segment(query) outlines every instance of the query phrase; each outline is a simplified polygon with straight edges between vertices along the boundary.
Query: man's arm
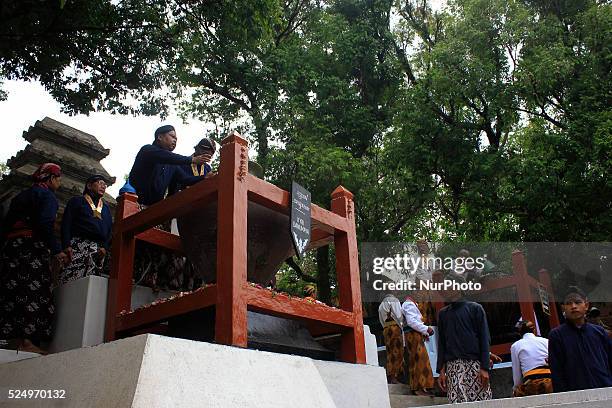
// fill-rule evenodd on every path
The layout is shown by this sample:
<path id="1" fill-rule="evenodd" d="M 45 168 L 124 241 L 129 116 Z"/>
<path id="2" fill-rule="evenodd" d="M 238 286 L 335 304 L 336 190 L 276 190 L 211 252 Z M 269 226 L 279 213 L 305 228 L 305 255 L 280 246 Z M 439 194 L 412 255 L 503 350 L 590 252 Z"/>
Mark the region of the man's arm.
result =
<path id="1" fill-rule="evenodd" d="M 75 199 L 73 198 L 68 201 L 62 217 L 61 228 L 62 248 L 65 249 L 69 247 L 71 242 L 72 234 L 72 225 L 74 206 Z"/>
<path id="2" fill-rule="evenodd" d="M 437 341 L 437 360 L 436 370 L 439 374 L 446 363 L 445 358 L 445 345 L 446 341 L 445 336 L 444 317 L 444 313 L 442 311 L 438 314 L 438 318 L 437 320 L 438 324 Z"/>
<path id="3" fill-rule="evenodd" d="M 480 304 L 476 304 L 476 323 L 475 332 L 478 333 L 478 338 L 480 354 L 480 359 L 481 369 L 489 370 L 490 352 L 490 337 L 487 319 L 484 309 Z"/>
<path id="4" fill-rule="evenodd" d="M 406 322 L 406 324 L 414 330 L 424 335 L 428 335 L 428 327 L 422 322 L 421 315 L 416 305 L 412 301 L 406 300 L 402 306 L 402 312 Z"/>
<path id="5" fill-rule="evenodd" d="M 192 156 L 185 156 L 177 154 L 154 145 L 146 145 L 141 149 L 142 155 L 143 153 L 145 159 L 152 162 L 162 164 L 181 165 L 188 164 L 192 163 Z"/>
<path id="6" fill-rule="evenodd" d="M 551 375 L 553 386 L 553 392 L 560 392 L 567 391 L 568 389 L 567 381 L 565 375 L 565 354 L 564 354 L 562 341 L 557 332 L 551 331 L 548 344 L 548 358 L 551 371 Z"/>

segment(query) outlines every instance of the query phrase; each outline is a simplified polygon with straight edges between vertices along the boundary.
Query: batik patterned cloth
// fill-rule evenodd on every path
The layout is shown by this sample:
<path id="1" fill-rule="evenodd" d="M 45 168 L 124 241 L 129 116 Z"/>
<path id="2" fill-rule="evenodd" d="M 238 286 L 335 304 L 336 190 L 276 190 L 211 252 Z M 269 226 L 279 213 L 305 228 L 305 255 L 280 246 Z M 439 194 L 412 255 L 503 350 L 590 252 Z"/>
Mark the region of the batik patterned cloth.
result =
<path id="1" fill-rule="evenodd" d="M 49 264 L 50 252 L 44 243 L 28 237 L 20 237 L 7 240 L 1 252 L 0 261 L 0 338 L 8 340 L 15 339 L 28 339 L 36 343 L 51 340 L 53 317 L 55 311 L 52 294 L 52 282 Z"/>
<path id="2" fill-rule="evenodd" d="M 492 392 L 489 384 L 483 386 L 479 377 L 480 369 L 480 363 L 476 361 L 461 359 L 446 362 L 447 390 L 447 394 L 449 403 L 454 403 L 480 401 L 488 400 L 492 399 Z"/>
<path id="3" fill-rule="evenodd" d="M 552 393 L 553 389 L 550 369 L 547 365 L 542 367 L 537 367 L 525 373 L 521 384 L 514 390 L 513 395 L 517 397 L 532 395 L 538 395 Z"/>
<path id="4" fill-rule="evenodd" d="M 387 376 L 396 378 L 403 370 L 404 359 L 403 358 L 403 353 L 402 330 L 393 319 L 389 318 L 385 323 L 383 334 L 386 350 L 386 368 Z"/>
<path id="5" fill-rule="evenodd" d="M 415 331 L 411 331 L 404 334 L 406 345 L 408 349 L 408 373 L 411 390 L 415 391 L 429 389 L 434 387 L 434 381 L 429 358 L 424 342 L 423 335 Z"/>
<path id="6" fill-rule="evenodd" d="M 70 245 L 73 250 L 72 261 L 61 271 L 60 283 L 62 284 L 88 276 L 93 275 L 101 275 L 104 265 L 104 258 L 98 257 L 98 252 L 100 245 L 96 242 L 74 236 L 71 240 Z"/>

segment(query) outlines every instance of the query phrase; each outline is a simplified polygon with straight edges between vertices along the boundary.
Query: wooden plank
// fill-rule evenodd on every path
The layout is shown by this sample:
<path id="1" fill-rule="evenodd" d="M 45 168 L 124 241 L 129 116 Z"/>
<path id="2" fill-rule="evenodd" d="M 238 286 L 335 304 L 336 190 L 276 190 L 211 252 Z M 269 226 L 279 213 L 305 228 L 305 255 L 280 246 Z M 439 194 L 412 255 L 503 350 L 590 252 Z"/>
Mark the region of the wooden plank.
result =
<path id="1" fill-rule="evenodd" d="M 273 292 L 266 289 L 262 289 L 247 285 L 243 291 L 248 305 L 248 309 L 254 311 L 261 313 L 289 319 L 305 320 L 316 323 L 320 323 L 324 325 L 330 325 L 344 330 L 352 328 L 354 324 L 354 317 L 352 313 L 339 309 L 316 303 L 311 303 L 300 299 L 292 298 L 282 294 L 273 295 Z"/>
<path id="2" fill-rule="evenodd" d="M 510 350 L 512 343 L 503 343 L 505 344 L 492 345 L 490 348 L 490 352 L 495 354 L 497 355 L 510 354 Z"/>
<path id="3" fill-rule="evenodd" d="M 215 284 L 184 295 L 143 308 L 137 309 L 129 313 L 117 316 L 116 321 L 117 331 L 127 331 L 136 330 L 141 327 L 163 321 L 169 318 L 215 305 L 217 290 Z"/>
<path id="4" fill-rule="evenodd" d="M 176 194 L 150 206 L 150 207 L 126 218 L 120 227 L 123 232 L 128 233 L 138 234 L 169 220 L 198 209 L 215 199 L 218 183 L 218 176 L 212 176 Z"/>
<path id="5" fill-rule="evenodd" d="M 290 193 L 272 184 L 251 175 L 247 175 L 249 193 L 248 194 L 249 200 L 289 215 Z M 317 205 L 313 204 L 311 207 L 311 215 L 313 226 L 319 229 L 325 230 L 329 233 L 334 233 L 335 230 L 342 231 L 347 231 L 349 227 L 346 219 Z"/>
<path id="6" fill-rule="evenodd" d="M 248 144 L 236 131 L 222 141 L 220 166 L 219 173 L 217 236 L 217 295 L 215 321 L 215 339 L 217 343 L 247 348 L 247 305 L 243 295 L 243 287 L 247 281 L 247 208 L 248 204 L 246 179 L 248 168 Z"/>
<path id="7" fill-rule="evenodd" d="M 184 255 L 184 251 L 180 237 L 163 230 L 152 228 L 137 235 L 136 238 L 142 241 L 168 249 L 175 252 L 180 255 Z"/>
<path id="8" fill-rule="evenodd" d="M 311 233 L 311 240 L 306 250 L 311 250 L 327 245 L 331 244 L 334 240 L 334 235 L 329 233 L 326 231 L 319 229 L 313 229 Z"/>

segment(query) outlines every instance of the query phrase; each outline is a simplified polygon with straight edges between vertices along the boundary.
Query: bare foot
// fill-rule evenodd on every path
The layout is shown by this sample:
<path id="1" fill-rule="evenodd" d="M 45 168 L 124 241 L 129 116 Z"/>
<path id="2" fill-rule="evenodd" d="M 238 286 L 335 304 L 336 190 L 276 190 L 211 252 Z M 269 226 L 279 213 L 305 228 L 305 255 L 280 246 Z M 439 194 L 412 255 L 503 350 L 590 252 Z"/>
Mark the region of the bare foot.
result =
<path id="1" fill-rule="evenodd" d="M 43 355 L 47 355 L 48 353 L 47 351 L 42 349 L 35 345 L 29 340 L 25 339 L 20 342 L 20 343 L 17 348 L 17 351 L 28 352 L 35 353 Z"/>
<path id="2" fill-rule="evenodd" d="M 413 392 L 415 393 L 414 394 L 418 396 L 430 396 L 428 397 L 434 396 L 431 393 L 425 390 L 417 390 Z"/>

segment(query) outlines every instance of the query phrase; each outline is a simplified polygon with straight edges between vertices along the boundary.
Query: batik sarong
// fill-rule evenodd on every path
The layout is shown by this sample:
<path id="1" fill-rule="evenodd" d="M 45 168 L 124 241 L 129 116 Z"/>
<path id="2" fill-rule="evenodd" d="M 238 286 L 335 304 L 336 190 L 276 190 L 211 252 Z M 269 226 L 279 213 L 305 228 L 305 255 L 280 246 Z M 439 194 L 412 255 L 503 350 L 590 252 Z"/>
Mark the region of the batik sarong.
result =
<path id="1" fill-rule="evenodd" d="M 423 335 L 415 331 L 409 331 L 411 332 L 404 333 L 406 345 L 408 349 L 408 360 L 407 364 L 410 387 L 413 391 L 429 389 L 434 387 L 434 381 L 429 358 L 424 342 Z"/>
<path id="2" fill-rule="evenodd" d="M 549 367 L 537 367 L 525 373 L 522 382 L 514 391 L 513 395 L 517 397 L 533 395 L 538 395 L 552 393 L 553 389 L 552 385 L 551 374 Z"/>
<path id="3" fill-rule="evenodd" d="M 52 294 L 52 282 L 49 264 L 50 253 L 45 244 L 28 237 L 9 238 L 5 243 L 0 256 L 0 339 L 28 339 L 35 343 L 50 340 L 52 333 L 52 324 L 55 309 Z"/>
<path id="4" fill-rule="evenodd" d="M 70 245 L 73 250 L 72 258 L 70 264 L 65 267 L 61 272 L 60 283 L 62 284 L 88 276 L 93 275 L 101 275 L 104 267 L 104 258 L 99 257 L 98 251 L 101 246 L 97 242 L 77 237 L 73 237 L 71 241 Z"/>
<path id="5" fill-rule="evenodd" d="M 403 365 L 404 361 L 403 356 L 403 352 L 402 331 L 395 321 L 390 319 L 385 322 L 385 325 L 383 331 L 383 335 L 385 343 L 386 353 L 386 368 L 387 376 L 396 378 L 403 370 Z"/>
<path id="6" fill-rule="evenodd" d="M 493 399 L 489 382 L 484 387 L 480 379 L 480 363 L 476 361 L 462 359 L 458 359 L 446 363 L 447 389 L 447 394 L 449 403 L 454 403 L 480 401 Z"/>

